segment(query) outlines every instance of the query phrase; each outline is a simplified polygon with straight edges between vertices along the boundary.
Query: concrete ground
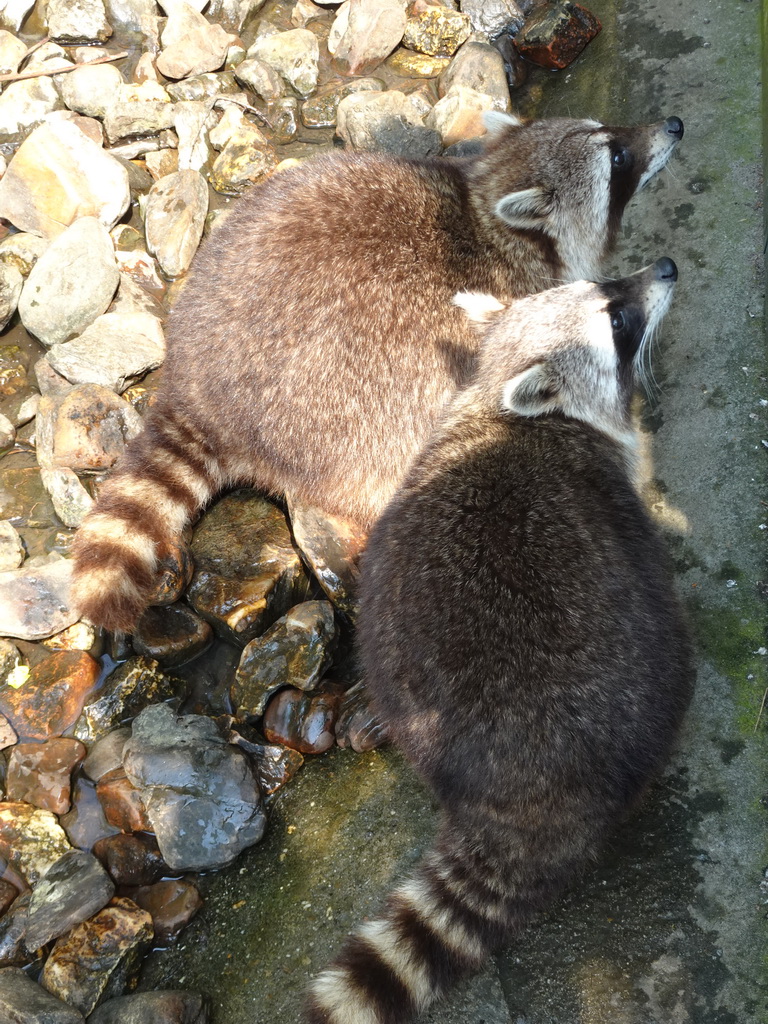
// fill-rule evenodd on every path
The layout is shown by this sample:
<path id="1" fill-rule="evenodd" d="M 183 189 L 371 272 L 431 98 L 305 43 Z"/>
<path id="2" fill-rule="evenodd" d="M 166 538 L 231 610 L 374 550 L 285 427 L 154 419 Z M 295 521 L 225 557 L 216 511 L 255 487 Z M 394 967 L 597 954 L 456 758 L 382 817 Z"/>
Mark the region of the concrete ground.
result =
<path id="1" fill-rule="evenodd" d="M 654 359 L 660 393 L 644 415 L 653 470 L 647 496 L 665 529 L 699 642 L 700 665 L 697 695 L 675 763 L 599 866 L 564 901 L 428 1020 L 449 1024 L 755 1024 L 768 1021 L 767 906 L 768 708 L 760 712 L 768 684 L 765 600 L 768 583 L 762 552 L 768 530 L 766 380 L 764 336 L 760 13 L 759 0 L 587 0 L 604 25 L 602 34 L 569 72 L 534 76 L 521 103 L 523 113 L 590 115 L 609 123 L 643 122 L 678 114 L 685 121 L 685 138 L 669 169 L 629 209 L 615 270 L 630 271 L 666 254 L 677 261 L 681 280 Z M 298 1020 L 301 988 L 363 915 L 374 911 L 382 896 L 429 842 L 435 815 L 429 799 L 393 750 L 363 755 L 340 751 L 309 764 L 276 804 L 267 838 L 229 870 L 208 879 L 206 907 L 175 949 L 152 956 L 141 986 L 198 988 L 212 995 L 215 1024 L 290 1024 Z"/>

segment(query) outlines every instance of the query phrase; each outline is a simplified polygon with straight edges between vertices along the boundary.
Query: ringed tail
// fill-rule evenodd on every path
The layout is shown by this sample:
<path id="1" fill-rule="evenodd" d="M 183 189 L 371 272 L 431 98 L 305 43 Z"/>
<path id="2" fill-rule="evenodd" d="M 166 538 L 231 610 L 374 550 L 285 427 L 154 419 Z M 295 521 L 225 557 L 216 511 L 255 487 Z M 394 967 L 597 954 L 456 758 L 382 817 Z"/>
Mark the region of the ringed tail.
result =
<path id="1" fill-rule="evenodd" d="M 83 619 L 112 631 L 131 632 L 155 593 L 158 559 L 178 541 L 185 527 L 220 488 L 221 478 L 216 460 L 202 437 L 174 415 L 160 417 L 151 411 L 141 434 L 131 443 L 99 495 L 97 503 L 81 524 L 73 544 L 74 563 L 71 596 L 73 605 Z"/>

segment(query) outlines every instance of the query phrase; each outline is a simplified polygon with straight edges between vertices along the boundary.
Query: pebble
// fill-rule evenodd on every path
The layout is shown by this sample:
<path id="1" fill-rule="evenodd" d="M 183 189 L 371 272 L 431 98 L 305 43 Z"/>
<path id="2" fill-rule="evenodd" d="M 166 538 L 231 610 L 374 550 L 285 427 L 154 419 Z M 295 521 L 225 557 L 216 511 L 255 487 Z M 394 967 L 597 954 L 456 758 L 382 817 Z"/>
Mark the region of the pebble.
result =
<path id="1" fill-rule="evenodd" d="M 265 798 L 271 796 L 293 778 L 304 763 L 304 757 L 299 751 L 275 744 L 252 743 L 235 731 L 230 731 L 229 741 L 237 745 L 248 753 L 254 766 L 260 789 Z"/>
<path id="2" fill-rule="evenodd" d="M 406 26 L 407 20 L 404 0 L 349 0 L 340 7 L 332 27 L 328 43 L 329 50 L 333 56 L 333 65 L 343 74 L 353 76 L 368 75 L 401 43 Z"/>
<path id="3" fill-rule="evenodd" d="M 184 879 L 169 879 L 150 885 L 142 886 L 131 893 L 131 898 L 141 907 L 150 913 L 153 923 L 155 945 L 166 946 L 175 941 L 189 922 L 203 905 L 203 901 L 194 883 Z"/>
<path id="4" fill-rule="evenodd" d="M 107 822 L 122 832 L 150 832 L 152 827 L 141 791 L 131 782 L 122 766 L 103 774 L 96 786 L 96 793 Z"/>
<path id="5" fill-rule="evenodd" d="M 204 179 L 197 170 L 182 169 L 161 179 L 153 185 L 146 204 L 145 227 L 148 249 L 156 256 L 165 275 L 171 279 L 175 279 L 187 270 L 199 244 L 208 210 L 208 190 Z"/>
<path id="6" fill-rule="evenodd" d="M 232 687 L 232 702 L 240 718 L 257 718 L 262 715 L 269 699 L 275 691 L 287 685 L 306 691 L 314 690 L 330 664 L 337 637 L 337 630 L 332 606 L 326 601 L 308 601 L 294 607 L 261 636 L 254 639 L 243 650 Z"/>
<path id="7" fill-rule="evenodd" d="M 47 76 L 10 83 L 0 97 L 0 138 L 16 136 L 21 132 L 44 119 L 48 113 L 63 108 L 63 103 L 54 82 Z"/>
<path id="8" fill-rule="evenodd" d="M 236 195 L 242 193 L 247 187 L 264 179 L 275 167 L 278 161 L 274 151 L 264 136 L 256 126 L 241 115 L 236 127 L 229 137 L 211 169 L 210 180 L 215 190 L 222 193 Z"/>
<path id="9" fill-rule="evenodd" d="M 26 640 L 41 640 L 61 631 L 77 621 L 77 613 L 69 606 L 69 590 L 71 574 L 71 564 L 68 559 L 57 556 L 42 564 L 33 564 L 29 561 L 19 569 L 0 572 L 0 636 L 8 636 Z M 26 524 L 54 525 L 50 519 L 46 522 L 32 519 Z M 36 471 L 31 471 L 39 484 L 40 478 Z M 3 512 L 8 515 L 8 505 Z"/>
<path id="10" fill-rule="evenodd" d="M 11 1024 L 84 1024 L 85 1019 L 81 1013 L 45 990 L 17 967 L 5 967 L 0 972 L 0 1019 Z"/>
<path id="11" fill-rule="evenodd" d="M 9 864 L 31 886 L 36 885 L 46 870 L 71 848 L 65 833 L 52 813 L 35 808 L 25 802 L 0 802 L 0 841 L 8 851 L 7 858 Z"/>
<path id="12" fill-rule="evenodd" d="M 273 68 L 300 96 L 307 97 L 316 89 L 318 80 L 319 44 L 316 36 L 308 29 L 294 29 L 257 38 L 248 51 L 248 58 L 255 57 Z"/>
<path id="13" fill-rule="evenodd" d="M 0 450 L 9 448 L 14 444 L 16 436 L 16 431 L 14 425 L 10 419 L 4 415 L 0 413 Z"/>
<path id="14" fill-rule="evenodd" d="M 0 715 L 0 751 L 17 743 L 18 737 L 10 722 L 4 715 Z"/>
<path id="15" fill-rule="evenodd" d="M 124 766 L 127 776 L 140 790 L 163 857 L 173 871 L 206 870 L 229 864 L 242 850 L 261 840 L 266 823 L 257 782 L 246 756 L 222 738 L 211 719 L 195 715 L 177 716 L 168 705 L 160 704 L 145 709 L 134 721 L 132 735 L 124 749 Z"/>
<path id="16" fill-rule="evenodd" d="M 147 153 L 145 157 L 145 162 L 147 169 L 154 180 L 158 180 L 166 175 L 176 172 L 179 168 L 179 157 L 178 150 L 168 149 Z"/>
<path id="17" fill-rule="evenodd" d="M 85 746 L 77 740 L 69 738 L 56 738 L 40 743 L 19 743 L 11 749 L 6 784 L 7 799 L 17 801 L 24 801 L 32 805 L 59 815 L 65 814 L 71 807 L 71 774 L 87 754 Z"/>
<path id="18" fill-rule="evenodd" d="M 16 267 L 3 261 L 0 265 L 0 332 L 4 329 L 16 311 L 23 284 L 23 276 Z"/>
<path id="19" fill-rule="evenodd" d="M 402 41 L 404 46 L 424 54 L 441 57 L 451 57 L 462 43 L 468 39 L 472 31 L 469 17 L 464 13 L 445 7 L 431 7 L 408 19 Z"/>
<path id="20" fill-rule="evenodd" d="M 155 660 L 141 656 L 134 656 L 123 662 L 107 677 L 99 691 L 100 695 L 97 700 L 84 706 L 75 726 L 74 736 L 89 743 L 104 736 L 123 722 L 134 717 L 148 704 L 169 699 L 176 695 L 178 681 L 164 674 Z"/>
<path id="21" fill-rule="evenodd" d="M 19 303 L 19 313 L 25 328 L 47 347 L 63 342 L 82 331 L 107 309 L 117 288 L 119 277 L 110 236 L 102 223 L 89 215 L 76 221 L 54 240 L 32 268 L 23 289 Z"/>
<path id="22" fill-rule="evenodd" d="M 241 85 L 255 93 L 266 102 L 281 98 L 285 93 L 285 85 L 282 79 L 275 69 L 262 60 L 255 58 L 249 58 L 239 64 L 234 71 L 234 76 Z"/>
<path id="23" fill-rule="evenodd" d="M 289 500 L 289 512 L 294 540 L 318 581 L 336 608 L 350 618 L 354 618 L 357 610 L 357 590 L 359 575 L 359 557 L 367 542 L 367 533 L 353 522 L 329 515 L 314 507 L 295 504 Z"/>
<path id="24" fill-rule="evenodd" d="M 155 659 L 166 667 L 181 665 L 200 654 L 210 643 L 213 637 L 212 627 L 183 603 L 166 606 L 149 607 L 140 619 L 132 636 L 132 644 L 137 653 Z"/>
<path id="25" fill-rule="evenodd" d="M 67 932 L 102 909 L 114 895 L 115 885 L 98 860 L 90 853 L 80 850 L 69 850 L 50 866 L 35 887 L 28 907 L 27 926 L 25 941 L 30 948 L 37 949 Z"/>
<path id="26" fill-rule="evenodd" d="M 103 471 L 111 467 L 123 453 L 126 444 L 140 433 L 142 425 L 141 417 L 129 403 L 104 386 L 96 384 L 76 385 L 61 402 L 56 420 L 53 444 L 53 456 L 55 464 L 79 472 Z"/>
<path id="27" fill-rule="evenodd" d="M 466 87 L 491 97 L 494 109 L 506 112 L 511 111 L 511 102 L 504 60 L 498 49 L 482 42 L 469 41 L 459 50 L 447 69 L 441 74 L 438 85 L 440 97 L 444 96 L 454 87 Z"/>
<path id="28" fill-rule="evenodd" d="M 75 651 L 54 651 L 30 668 L 28 678 L 20 687 L 8 683 L 0 687 L 0 710 L 10 721 L 18 735 L 24 740 L 45 740 L 60 736 L 74 725 L 100 674 L 100 664 L 85 652 Z"/>
<path id="29" fill-rule="evenodd" d="M 81 42 L 105 42 L 112 34 L 112 29 L 106 19 L 103 0 L 77 0 L 76 4 L 68 0 L 48 0 L 47 9 L 47 22 L 49 36 L 55 41 L 65 44 Z"/>
<path id="30" fill-rule="evenodd" d="M 518 31 L 525 20 L 525 15 L 519 4 L 513 0 L 462 0 L 461 7 L 463 12 L 468 15 L 473 30 L 492 38 L 505 30 Z"/>
<path id="31" fill-rule="evenodd" d="M 152 886 L 170 871 L 161 855 L 155 838 L 148 834 L 137 835 L 127 834 L 117 834 L 100 840 L 93 846 L 93 853 L 101 862 L 115 883 L 120 886 Z"/>
<path id="32" fill-rule="evenodd" d="M 57 515 L 65 525 L 74 527 L 79 525 L 93 504 L 93 500 L 83 486 L 73 470 L 54 465 L 54 445 L 55 427 L 59 406 L 64 399 L 57 396 L 42 396 L 38 404 L 36 424 L 36 455 L 40 470 L 41 481 L 49 494 Z"/>
<path id="33" fill-rule="evenodd" d="M 206 72 L 215 71 L 223 65 L 228 47 L 234 38 L 219 25 L 210 23 L 187 3 L 169 3 L 160 5 L 166 8 L 168 18 L 161 35 L 162 51 L 156 60 L 157 70 L 167 78 L 178 79 Z"/>
<path id="34" fill-rule="evenodd" d="M 423 126 L 421 115 L 405 94 L 395 89 L 380 93 L 355 93 L 344 98 L 339 104 L 337 110 L 337 134 L 353 149 L 359 151 L 378 151 L 415 159 L 439 154 L 443 148 L 440 133 Z"/>
<path id="35" fill-rule="evenodd" d="M 95 740 L 82 765 L 83 770 L 88 777 L 96 783 L 108 772 L 122 765 L 122 754 L 125 743 L 130 735 L 130 727 L 126 726 L 117 728 Z"/>
<path id="36" fill-rule="evenodd" d="M 59 818 L 60 824 L 65 831 L 72 846 L 87 850 L 91 850 L 96 842 L 119 831 L 107 821 L 97 795 L 95 785 L 80 775 L 75 780 L 72 793 L 72 806 L 69 812 Z"/>
<path id="37" fill-rule="evenodd" d="M 121 394 L 133 380 L 160 365 L 165 357 L 165 345 L 160 319 L 147 313 L 106 313 L 96 320 L 73 341 L 54 345 L 46 357 L 52 368 L 72 383 L 97 383 Z"/>
<path id="38" fill-rule="evenodd" d="M 211 1020 L 207 1001 L 204 997 L 196 993 L 184 991 L 165 990 L 154 992 L 140 992 L 114 998 L 102 1004 L 90 1015 L 88 1024 L 207 1024 Z"/>
<path id="39" fill-rule="evenodd" d="M 15 73 L 22 59 L 26 54 L 27 48 L 23 41 L 9 31 L 2 29 L 0 32 L 0 73 L 3 74 Z"/>
<path id="40" fill-rule="evenodd" d="M 515 44 L 520 54 L 532 63 L 549 69 L 560 70 L 570 65 L 588 44 L 601 30 L 601 24 L 591 12 L 570 0 L 557 0 L 543 4 L 535 9 L 516 37 Z"/>
<path id="41" fill-rule="evenodd" d="M 485 126 L 483 120 L 483 112 L 494 109 L 493 98 L 461 85 L 452 85 L 444 97 L 440 99 L 425 119 L 425 125 L 441 133 L 444 148 L 463 140 L 485 135 Z"/>
<path id="42" fill-rule="evenodd" d="M 103 118 L 110 107 L 116 100 L 123 82 L 122 76 L 117 67 L 108 63 L 90 67 L 81 67 L 62 77 L 59 87 L 60 95 L 69 109 L 90 117 Z"/>
<path id="43" fill-rule="evenodd" d="M 44 966 L 41 976 L 41 985 L 87 1016 L 106 996 L 123 991 L 129 978 L 136 973 L 141 956 L 146 952 L 153 935 L 151 916 L 127 898 L 116 897 L 92 918 L 77 925 L 66 935 L 57 940 Z"/>
<path id="44" fill-rule="evenodd" d="M 388 728 L 369 707 L 366 692 L 363 683 L 358 683 L 347 692 L 342 699 L 335 727 L 336 744 L 342 748 L 349 747 L 360 753 L 379 747 L 388 741 Z"/>
<path id="45" fill-rule="evenodd" d="M 334 728 L 338 709 L 338 697 L 323 693 L 314 696 L 297 689 L 287 688 L 277 693 L 270 701 L 265 712 L 262 727 L 265 737 L 272 743 L 279 743 L 304 753 L 321 753 L 329 749 L 335 742 Z"/>
<path id="46" fill-rule="evenodd" d="M 362 78 L 351 81 L 336 79 L 326 84 L 314 95 L 301 104 L 301 120 L 306 127 L 331 127 L 336 125 L 337 109 L 340 102 L 344 97 L 356 92 L 381 92 L 384 86 L 381 80 L 374 78 Z"/>
<path id="47" fill-rule="evenodd" d="M 167 93 L 174 102 L 193 101 L 199 101 L 216 98 L 221 95 L 236 93 L 239 89 L 234 73 L 230 71 L 224 71 L 215 73 L 205 73 L 187 78 L 177 82 L 168 82 L 165 87 Z"/>

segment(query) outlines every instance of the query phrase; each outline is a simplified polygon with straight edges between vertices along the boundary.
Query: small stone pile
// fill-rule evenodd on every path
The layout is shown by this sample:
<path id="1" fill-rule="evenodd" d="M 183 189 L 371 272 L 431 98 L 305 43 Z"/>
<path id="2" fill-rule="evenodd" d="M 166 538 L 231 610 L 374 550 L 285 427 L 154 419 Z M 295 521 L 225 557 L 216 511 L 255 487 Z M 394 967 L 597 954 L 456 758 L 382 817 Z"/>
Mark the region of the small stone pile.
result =
<path id="1" fill-rule="evenodd" d="M 592 14 L 569 0 L 427 0 L 209 0 L 9 0 L 0 7 L 0 349 L 0 637 L 0 677 L 0 1020 L 204 1024 L 209 1011 L 200 995 L 171 992 L 122 995 L 148 947 L 173 942 L 201 905 L 195 874 L 229 864 L 264 833 L 268 804 L 309 756 L 337 744 L 362 752 L 385 742 L 386 731 L 369 710 L 350 650 L 358 557 L 366 538 L 349 525 L 290 502 L 284 510 L 247 489 L 226 495 L 201 518 L 186 549 L 169 554 L 158 595 L 130 639 L 109 638 L 77 619 L 68 602 L 69 545 L 102 480 L 141 427 L 165 353 L 163 320 L 202 238 L 234 195 L 335 145 L 415 157 L 469 151 L 483 135 L 483 112 L 511 110 L 510 89 L 521 85 L 532 63 L 555 69 L 567 65 L 600 29 Z"/>

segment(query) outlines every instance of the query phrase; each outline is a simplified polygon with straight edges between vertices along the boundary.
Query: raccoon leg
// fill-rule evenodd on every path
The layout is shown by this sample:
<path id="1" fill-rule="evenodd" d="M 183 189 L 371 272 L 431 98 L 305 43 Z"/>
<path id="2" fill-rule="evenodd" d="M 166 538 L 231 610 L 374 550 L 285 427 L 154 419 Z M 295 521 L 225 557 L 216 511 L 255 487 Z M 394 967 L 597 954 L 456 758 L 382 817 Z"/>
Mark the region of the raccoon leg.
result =
<path id="1" fill-rule="evenodd" d="M 72 588 L 73 604 L 83 618 L 114 631 L 131 631 L 153 595 L 158 557 L 177 541 L 183 529 L 223 484 L 220 468 L 214 455 L 204 439 L 178 416 L 153 410 L 148 415 L 143 432 L 132 443 L 78 531 L 73 546 L 74 564 Z"/>

